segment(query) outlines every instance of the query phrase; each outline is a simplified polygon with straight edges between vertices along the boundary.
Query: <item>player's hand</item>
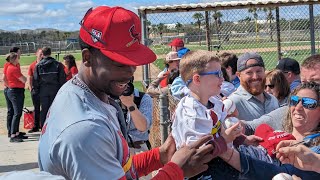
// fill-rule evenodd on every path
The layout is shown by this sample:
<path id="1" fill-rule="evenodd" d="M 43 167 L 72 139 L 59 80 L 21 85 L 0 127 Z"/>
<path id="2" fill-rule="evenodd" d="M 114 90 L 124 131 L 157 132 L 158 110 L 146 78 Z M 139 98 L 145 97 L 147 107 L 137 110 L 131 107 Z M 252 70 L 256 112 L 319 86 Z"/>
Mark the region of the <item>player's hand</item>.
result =
<path id="1" fill-rule="evenodd" d="M 210 134 L 209 136 L 205 136 L 200 139 L 197 141 L 188 145 L 184 146 L 175 153 L 172 158 L 171 161 L 175 163 L 182 168 L 185 177 L 192 177 L 206 170 L 207 170 L 208 166 L 207 163 L 213 159 L 212 151 L 213 149 L 213 145 L 211 144 L 207 144 L 203 146 L 203 144 L 207 143 L 212 137 Z"/>

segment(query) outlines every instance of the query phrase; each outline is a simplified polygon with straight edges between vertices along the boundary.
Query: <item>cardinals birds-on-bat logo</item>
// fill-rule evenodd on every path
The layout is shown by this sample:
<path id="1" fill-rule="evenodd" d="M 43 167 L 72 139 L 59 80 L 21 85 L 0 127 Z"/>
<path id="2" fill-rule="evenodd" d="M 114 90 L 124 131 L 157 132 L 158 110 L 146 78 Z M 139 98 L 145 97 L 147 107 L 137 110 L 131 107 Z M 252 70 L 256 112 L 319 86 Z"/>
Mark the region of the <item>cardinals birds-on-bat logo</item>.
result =
<path id="1" fill-rule="evenodd" d="M 129 29 L 130 36 L 131 36 L 133 40 L 126 44 L 128 45 L 125 46 L 129 47 L 136 42 L 140 42 L 140 33 L 137 32 L 135 26 L 136 25 L 132 25 Z"/>

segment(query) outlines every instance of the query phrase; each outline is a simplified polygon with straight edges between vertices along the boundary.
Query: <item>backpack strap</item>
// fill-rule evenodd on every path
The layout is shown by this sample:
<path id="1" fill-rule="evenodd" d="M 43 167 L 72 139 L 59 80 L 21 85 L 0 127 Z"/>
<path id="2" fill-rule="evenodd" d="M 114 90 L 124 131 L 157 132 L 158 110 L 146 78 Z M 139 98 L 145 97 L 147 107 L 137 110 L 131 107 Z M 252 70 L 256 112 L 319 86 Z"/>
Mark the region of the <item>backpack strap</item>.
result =
<path id="1" fill-rule="evenodd" d="M 140 92 L 139 90 L 139 97 L 134 96 L 134 102 L 136 105 L 138 109 L 139 109 L 142 99 L 145 93 L 144 92 Z"/>

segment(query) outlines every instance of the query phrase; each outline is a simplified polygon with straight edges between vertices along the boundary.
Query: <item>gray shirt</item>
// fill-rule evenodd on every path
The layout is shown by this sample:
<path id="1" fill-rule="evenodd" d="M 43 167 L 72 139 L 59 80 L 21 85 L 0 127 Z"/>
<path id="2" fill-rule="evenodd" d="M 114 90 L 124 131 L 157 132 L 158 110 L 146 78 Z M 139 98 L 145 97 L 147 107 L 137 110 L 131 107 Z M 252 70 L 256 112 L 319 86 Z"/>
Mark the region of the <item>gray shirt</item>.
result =
<path id="1" fill-rule="evenodd" d="M 150 128 L 152 124 L 152 114 L 153 112 L 152 99 L 148 94 L 144 94 L 141 100 L 139 110 L 145 117 L 147 121 L 147 130 L 143 132 L 137 130 L 130 115 L 130 113 L 127 113 L 128 119 L 130 119 L 129 126 L 129 131 L 128 133 L 132 139 L 133 142 L 138 141 L 145 141 L 149 140 L 149 135 L 148 131 Z M 136 88 L 134 91 L 134 95 L 135 97 L 139 97 L 139 92 Z"/>
<path id="2" fill-rule="evenodd" d="M 257 119 L 255 119 L 251 121 L 244 121 L 244 122 L 246 125 L 246 135 L 250 135 L 254 133 L 255 129 L 261 124 L 267 124 L 271 126 L 274 130 L 282 130 L 283 128 L 283 126 L 282 125 L 285 119 L 288 112 L 289 108 L 288 106 L 283 106 L 281 107 L 276 109 L 267 114 L 264 115 Z"/>
<path id="3" fill-rule="evenodd" d="M 119 111 L 114 107 L 101 101 L 87 90 L 79 87 L 71 82 L 74 80 L 70 80 L 60 89 L 56 97 L 49 110 L 42 134 L 40 139 L 38 152 L 39 162 L 39 167 L 41 171 L 45 171 L 55 175 L 61 175 L 68 179 L 119 179 L 125 175 L 122 166 L 129 158 L 129 148 L 124 137 L 122 135 L 118 121 Z M 130 171 L 126 175 L 127 179 L 132 179 Z M 133 165 L 130 170 L 134 172 Z"/>
<path id="4" fill-rule="evenodd" d="M 270 112 L 278 108 L 279 106 L 278 100 L 272 95 L 270 95 L 267 93 L 263 92 L 263 93 L 265 100 L 266 101 L 262 102 L 248 92 L 241 86 L 239 86 L 237 90 L 228 97 L 230 99 L 236 104 L 236 107 L 239 112 L 239 114 L 238 118 L 242 120 L 251 121 L 254 119 L 260 118 L 261 116 Z"/>

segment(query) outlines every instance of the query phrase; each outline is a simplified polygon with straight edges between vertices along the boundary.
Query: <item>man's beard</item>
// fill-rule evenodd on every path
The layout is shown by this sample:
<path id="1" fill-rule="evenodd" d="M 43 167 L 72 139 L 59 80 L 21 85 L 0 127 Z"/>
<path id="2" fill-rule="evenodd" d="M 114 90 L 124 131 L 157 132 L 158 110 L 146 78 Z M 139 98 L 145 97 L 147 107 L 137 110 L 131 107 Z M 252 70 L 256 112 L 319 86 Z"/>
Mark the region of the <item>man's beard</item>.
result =
<path id="1" fill-rule="evenodd" d="M 240 79 L 240 83 L 246 91 L 248 91 L 251 95 L 255 96 L 259 95 L 264 92 L 264 88 L 266 80 L 264 79 L 260 79 L 262 78 L 258 79 L 261 83 L 261 86 L 259 87 L 251 87 L 250 84 L 253 80 L 247 81 L 241 81 Z M 255 79 L 254 81 L 256 81 Z"/>

